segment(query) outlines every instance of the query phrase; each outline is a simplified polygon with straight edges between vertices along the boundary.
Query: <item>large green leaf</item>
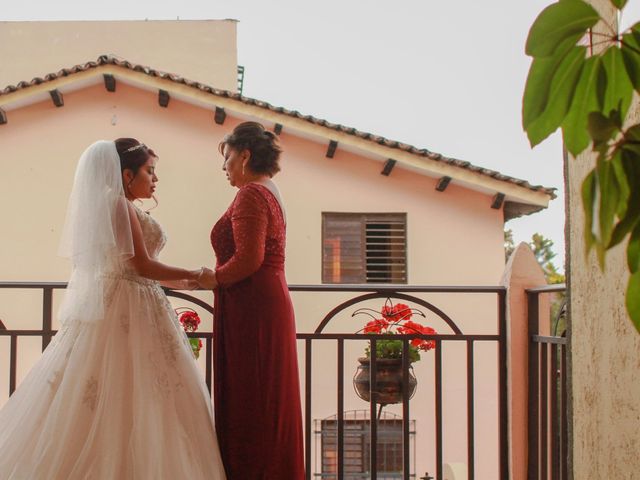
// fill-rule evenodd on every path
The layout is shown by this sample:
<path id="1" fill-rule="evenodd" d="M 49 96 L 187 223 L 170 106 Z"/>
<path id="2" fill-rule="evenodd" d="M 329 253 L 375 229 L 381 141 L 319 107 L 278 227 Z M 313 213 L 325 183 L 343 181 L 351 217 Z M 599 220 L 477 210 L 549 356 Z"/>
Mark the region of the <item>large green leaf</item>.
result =
<path id="1" fill-rule="evenodd" d="M 616 150 L 610 160 L 612 168 L 619 190 L 619 202 L 616 214 L 621 219 L 625 217 L 627 210 L 627 203 L 631 194 L 631 191 L 628 178 L 627 177 L 622 160 L 622 155 L 620 150 Z"/>
<path id="2" fill-rule="evenodd" d="M 611 248 L 620 243 L 640 224 L 640 192 L 636 191 L 632 191 L 628 198 L 624 213 L 620 218 L 622 219 L 616 225 L 612 233 L 611 239 L 607 248 Z"/>
<path id="3" fill-rule="evenodd" d="M 617 9 L 622 10 L 626 4 L 627 2 L 627 0 L 611 0 L 611 2 Z"/>
<path id="4" fill-rule="evenodd" d="M 586 60 L 586 47 L 573 47 L 559 64 L 550 81 L 547 104 L 539 116 L 525 127 L 532 147 L 538 144 L 559 128 L 567 113 L 571 104 L 577 83 L 584 64 Z M 532 90 L 531 95 L 537 94 Z"/>
<path id="5" fill-rule="evenodd" d="M 604 95 L 603 109 L 606 115 L 614 109 L 619 110 L 622 118 L 625 118 L 626 114 L 631 103 L 633 91 L 633 86 L 626 72 L 622 54 L 619 48 L 610 46 L 602 56 L 602 61 L 607 79 L 605 97 Z"/>
<path id="6" fill-rule="evenodd" d="M 627 33 L 622 36 L 621 51 L 623 61 L 627 75 L 635 90 L 640 92 L 640 21 L 632 27 L 630 32 Z"/>
<path id="7" fill-rule="evenodd" d="M 536 19 L 530 30 L 527 40 L 525 50 L 526 54 L 535 57 L 543 57 L 551 55 L 555 52 L 559 44 L 569 39 L 575 44 L 581 37 L 585 35 L 587 30 L 595 25 L 600 18 L 598 13 L 592 6 L 581 0 L 561 0 L 544 9 Z"/>
<path id="8" fill-rule="evenodd" d="M 640 223 L 634 229 L 630 237 L 629 242 L 627 246 L 627 261 L 629 269 L 632 274 L 638 273 L 640 270 Z"/>
<path id="9" fill-rule="evenodd" d="M 631 276 L 628 283 L 626 295 L 626 303 L 627 311 L 637 331 L 640 332 L 640 272 L 637 272 Z"/>
<path id="10" fill-rule="evenodd" d="M 594 204 L 596 183 L 595 176 L 595 168 L 586 176 L 582 184 L 581 189 L 583 208 L 585 215 L 585 225 L 584 230 L 586 249 L 586 253 L 589 253 L 595 241 L 595 237 L 593 233 L 593 220 Z"/>
<path id="11" fill-rule="evenodd" d="M 620 192 L 619 188 L 611 162 L 599 157 L 596 168 L 597 182 L 597 187 L 599 190 L 599 207 L 598 211 L 599 239 L 600 243 L 604 246 L 608 245 L 611 239 L 611 234 L 613 230 L 613 225 L 616 212 L 618 208 L 618 203 Z"/>
<path id="12" fill-rule="evenodd" d="M 596 146 L 609 141 L 615 133 L 619 131 L 617 125 L 608 117 L 599 112 L 591 112 L 588 116 L 588 128 L 589 134 Z M 604 146 L 608 149 L 608 144 Z"/>
<path id="13" fill-rule="evenodd" d="M 614 151 L 611 158 L 611 164 L 620 189 L 618 208 L 616 214 L 620 220 L 616 225 L 612 233 L 610 242 L 607 246 L 608 249 L 622 242 L 640 222 L 640 154 L 635 150 L 640 150 L 640 145 L 628 141 L 625 137 Z M 625 132 L 628 136 L 630 131 L 634 131 L 637 126 L 633 126 Z"/>
<path id="14" fill-rule="evenodd" d="M 575 157 L 589 145 L 590 139 L 588 131 L 588 114 L 595 111 L 602 111 L 602 106 L 606 84 L 606 76 L 599 56 L 592 56 L 586 60 L 579 79 L 571 106 L 562 124 L 564 142 L 568 151 Z"/>
<path id="15" fill-rule="evenodd" d="M 523 127 L 526 131 L 528 126 L 542 114 L 548 104 L 552 81 L 557 72 L 559 67 L 570 53 L 576 48 L 574 42 L 568 41 L 564 41 L 558 48 L 554 55 L 548 57 L 534 58 L 530 67 L 525 87 L 523 98 Z M 587 49 L 581 46 L 583 53 Z"/>
<path id="16" fill-rule="evenodd" d="M 632 142 L 635 142 L 636 144 L 640 144 L 640 124 L 635 124 L 625 130 L 624 135 L 625 139 L 625 143 L 622 147 L 625 149 L 633 150 Z"/>

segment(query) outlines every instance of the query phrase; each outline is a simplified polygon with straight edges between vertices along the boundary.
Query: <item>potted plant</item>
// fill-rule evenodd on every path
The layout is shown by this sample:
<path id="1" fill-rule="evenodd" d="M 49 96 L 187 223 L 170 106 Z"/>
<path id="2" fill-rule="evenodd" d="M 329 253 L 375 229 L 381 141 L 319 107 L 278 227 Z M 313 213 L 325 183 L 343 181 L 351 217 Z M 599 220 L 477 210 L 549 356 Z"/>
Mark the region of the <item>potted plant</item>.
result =
<path id="1" fill-rule="evenodd" d="M 199 315 L 193 309 L 186 307 L 180 307 L 175 309 L 179 321 L 184 331 L 188 333 L 197 331 L 198 327 L 201 322 Z M 195 358 L 198 359 L 203 345 L 201 340 L 197 338 L 188 338 Z"/>
<path id="2" fill-rule="evenodd" d="M 376 379 L 375 390 L 377 394 L 377 403 L 383 405 L 400 403 L 403 399 L 403 381 L 402 366 L 403 344 L 401 339 L 392 339 L 376 341 Z M 359 332 L 376 335 L 381 334 L 387 335 L 392 334 L 408 335 L 412 334 L 435 335 L 436 331 L 432 328 L 413 321 L 411 317 L 415 314 L 425 317 L 424 313 L 401 303 L 394 305 L 388 298 L 380 312 L 366 308 L 358 310 L 352 315 L 365 314 L 373 318 Z M 370 364 L 371 350 L 370 345 L 365 348 L 365 356 L 358 359 L 359 365 L 353 380 L 355 390 L 359 397 L 366 401 L 370 401 Z M 425 340 L 418 338 L 410 339 L 408 351 L 410 367 L 407 393 L 410 399 L 415 392 L 417 381 L 411 364 L 420 360 L 420 352 L 424 352 L 434 349 L 436 345 L 435 340 Z"/>

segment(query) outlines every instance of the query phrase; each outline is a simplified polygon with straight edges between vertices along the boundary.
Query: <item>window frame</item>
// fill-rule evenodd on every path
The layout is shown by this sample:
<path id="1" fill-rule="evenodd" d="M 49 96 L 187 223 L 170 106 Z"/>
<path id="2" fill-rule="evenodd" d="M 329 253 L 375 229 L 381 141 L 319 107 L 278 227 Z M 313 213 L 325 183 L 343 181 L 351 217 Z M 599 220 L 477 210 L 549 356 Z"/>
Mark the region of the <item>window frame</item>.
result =
<path id="1" fill-rule="evenodd" d="M 327 211 L 321 213 L 321 283 L 332 285 L 344 285 L 348 284 L 369 285 L 373 284 L 384 285 L 406 285 L 409 281 L 409 270 L 408 266 L 409 262 L 408 258 L 409 254 L 408 229 L 408 216 L 406 212 L 345 212 Z M 404 276 L 403 281 L 397 282 L 390 281 L 380 282 L 368 281 L 367 274 L 367 247 L 372 244 L 367 242 L 367 223 L 390 221 L 398 222 L 400 220 L 404 228 Z M 347 219 L 358 220 L 360 229 L 360 240 L 361 256 L 360 260 L 362 271 L 362 277 L 356 282 L 335 282 L 326 275 L 325 260 L 325 247 L 327 239 L 327 221 L 333 219 L 337 219 L 341 217 Z"/>

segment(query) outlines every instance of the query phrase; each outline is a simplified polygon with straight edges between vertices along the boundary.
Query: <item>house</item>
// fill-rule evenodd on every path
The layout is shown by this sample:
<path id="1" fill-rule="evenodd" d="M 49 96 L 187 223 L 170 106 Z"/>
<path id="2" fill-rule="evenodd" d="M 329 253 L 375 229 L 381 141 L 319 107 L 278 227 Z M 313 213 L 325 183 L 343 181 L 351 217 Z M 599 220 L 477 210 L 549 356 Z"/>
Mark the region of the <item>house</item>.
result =
<path id="1" fill-rule="evenodd" d="M 466 162 L 246 97 L 241 94 L 110 55 L 102 55 L 45 75 L 0 88 L 0 217 L 4 223 L 0 256 L 0 280 L 41 281 L 66 281 L 70 265 L 56 254 L 76 162 L 84 148 L 96 140 L 130 136 L 140 139 L 158 153 L 159 205 L 151 211 L 168 232 L 169 242 L 162 255 L 163 262 L 189 267 L 214 264 L 208 231 L 235 195 L 223 176 L 217 145 L 234 126 L 245 120 L 259 121 L 279 135 L 283 149 L 282 170 L 276 177 L 286 203 L 288 220 L 287 275 L 290 284 L 497 285 L 504 270 L 503 234 L 505 221 L 542 210 L 555 196 L 552 189 L 534 185 Z M 476 377 L 476 407 L 484 413 L 476 417 L 476 435 L 485 439 L 476 446 L 477 478 L 494 478 L 497 467 L 497 346 L 478 346 L 474 357 Z M 465 431 L 464 401 L 464 350 L 453 345 L 443 350 L 443 395 L 447 402 L 442 415 L 452 433 L 444 438 L 444 455 L 448 463 L 464 462 L 467 447 L 453 432 Z M 423 297 L 445 311 L 465 333 L 491 334 L 496 332 L 498 308 L 495 296 L 431 293 Z M 415 421 L 417 452 L 433 451 L 433 357 L 426 353 L 415 369 L 421 385 L 413 401 L 411 416 Z M 335 416 L 335 345 L 314 348 L 313 418 L 319 421 Z M 30 291 L 0 291 L 0 317 L 8 328 L 40 328 L 41 300 Z M 327 312 L 351 295 L 346 292 L 293 293 L 299 332 L 312 332 Z M 363 327 L 363 319 L 344 315 L 327 326 L 326 331 L 352 333 Z M 22 377 L 38 354 L 40 344 L 25 339 L 18 376 Z M 433 453 L 416 455 L 417 473 L 433 468 Z M 344 401 L 345 412 L 369 407 L 352 392 Z M 427 322 L 443 334 L 451 331 L 443 319 L 427 312 Z M 361 343 L 345 348 L 345 358 L 353 362 L 365 346 Z M 397 407 L 386 407 L 389 415 L 403 413 Z M 382 299 L 365 304 L 379 310 Z M 6 358 L 1 358 L 0 375 L 6 372 Z"/>

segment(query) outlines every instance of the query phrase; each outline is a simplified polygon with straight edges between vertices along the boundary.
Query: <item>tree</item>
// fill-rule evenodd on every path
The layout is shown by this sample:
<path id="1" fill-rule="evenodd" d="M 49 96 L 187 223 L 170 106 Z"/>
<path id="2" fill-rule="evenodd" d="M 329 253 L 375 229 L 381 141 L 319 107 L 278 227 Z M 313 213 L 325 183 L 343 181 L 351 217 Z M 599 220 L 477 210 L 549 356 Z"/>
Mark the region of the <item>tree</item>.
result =
<path id="1" fill-rule="evenodd" d="M 505 264 L 515 249 L 515 246 L 513 237 L 513 233 L 511 229 L 509 229 L 504 231 L 504 238 L 505 260 Z"/>
<path id="2" fill-rule="evenodd" d="M 558 255 L 553 251 L 554 242 L 550 239 L 546 238 L 540 233 L 534 233 L 529 244 L 536 258 L 543 270 L 548 283 L 555 284 L 564 283 L 565 279 L 565 275 L 559 272 L 552 260 Z M 515 249 L 515 245 L 513 237 L 513 233 L 510 229 L 504 231 L 505 261 L 506 262 Z"/>
<path id="3" fill-rule="evenodd" d="M 640 333 L 640 124 L 624 125 L 634 91 L 640 93 L 640 21 L 624 32 L 618 32 L 617 25 L 611 25 L 590 5 L 582 0 L 560 0 L 543 10 L 532 25 L 526 44 L 526 53 L 533 58 L 523 96 L 523 126 L 533 147 L 561 127 L 565 147 L 575 157 L 589 147 L 597 154 L 596 165 L 587 176 L 582 186 L 582 198 L 586 221 L 584 234 L 588 252 L 595 247 L 600 265 L 603 270 L 607 250 L 627 240 L 627 265 L 631 273 L 626 292 L 626 305 L 630 318 Z M 611 4 L 620 11 L 628 0 L 610 0 Z M 599 21 L 605 26 L 606 34 L 592 29 Z"/>
<path id="4" fill-rule="evenodd" d="M 549 284 L 557 284 L 565 282 L 565 275 L 559 272 L 552 260 L 558 255 L 552 250 L 554 243 L 551 239 L 544 238 L 544 236 L 538 233 L 534 233 L 531 240 L 530 245 L 538 261 L 542 267 Z"/>

